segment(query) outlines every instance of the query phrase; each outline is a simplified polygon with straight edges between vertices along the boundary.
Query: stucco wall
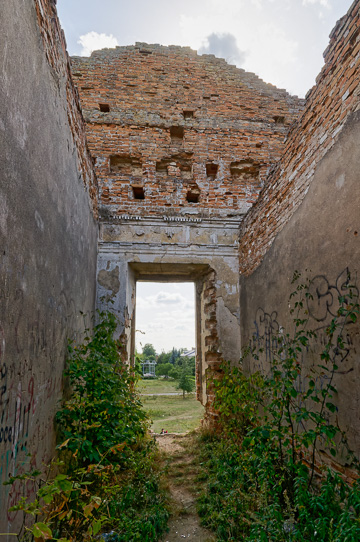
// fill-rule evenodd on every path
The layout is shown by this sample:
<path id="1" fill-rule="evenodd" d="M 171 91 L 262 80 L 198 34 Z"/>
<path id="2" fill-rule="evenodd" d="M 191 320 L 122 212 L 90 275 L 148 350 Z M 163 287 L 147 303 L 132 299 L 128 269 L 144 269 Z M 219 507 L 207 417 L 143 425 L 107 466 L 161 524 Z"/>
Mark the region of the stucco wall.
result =
<path id="1" fill-rule="evenodd" d="M 205 376 L 206 369 L 214 364 L 218 365 L 222 358 L 237 362 L 240 349 L 238 263 L 238 220 L 203 220 L 179 219 L 169 220 L 139 217 L 138 219 L 119 220 L 117 224 L 101 224 L 98 262 L 97 289 L 98 307 L 110 308 L 118 313 L 121 324 L 119 331 L 124 349 L 124 358 L 130 361 L 134 348 L 136 294 L 136 280 L 165 281 L 171 282 L 182 281 L 193 281 L 196 286 L 196 332 L 197 354 L 197 394 L 202 403 L 206 404 L 209 399 Z M 114 304 L 109 306 L 110 297 Z"/>
<path id="2" fill-rule="evenodd" d="M 88 312 L 94 309 L 97 227 L 94 212 L 97 189 L 91 160 L 86 149 L 83 127 L 76 94 L 70 79 L 65 45 L 53 3 L 46 1 L 15 0 L 1 3 L 0 46 L 2 68 L 0 74 L 0 318 L 0 484 L 11 474 L 19 474 L 30 465 L 39 467 L 51 457 L 54 437 L 53 418 L 62 390 L 62 375 L 66 354 L 67 338 L 75 335 L 84 327 L 80 311 Z M 0 487 L 0 532 L 14 531 L 20 515 L 6 510 L 19 498 L 18 488 Z M 27 485 L 25 493 L 30 494 L 33 488 Z"/>
<path id="3" fill-rule="evenodd" d="M 314 346 L 304 354 L 302 361 L 304 371 L 319 360 L 319 354 L 326 341 L 326 327 L 337 310 L 339 295 L 345 295 L 349 273 L 351 282 L 359 288 L 360 254 L 360 215 L 359 211 L 360 191 L 359 175 L 360 152 L 358 141 L 360 137 L 359 84 L 359 3 L 357 0 L 332 31 L 330 44 L 325 53 L 326 63 L 307 99 L 303 116 L 290 134 L 285 154 L 256 204 L 250 211 L 241 227 L 240 250 L 240 293 L 242 345 L 251 344 L 265 348 L 259 362 L 248 362 L 247 370 L 268 370 L 271 334 L 281 328 L 291 331 L 294 326 L 289 310 L 288 296 L 294 289 L 291 280 L 296 269 L 302 273 L 302 280 L 311 279 L 310 291 L 313 297 L 307 308 L 310 328 L 317 330 L 318 337 Z M 360 358 L 359 323 L 346 325 L 346 339 L 335 380 L 338 391 L 335 397 L 337 408 L 336 419 L 341 429 L 347 432 L 351 448 L 360 456 L 359 392 Z"/>

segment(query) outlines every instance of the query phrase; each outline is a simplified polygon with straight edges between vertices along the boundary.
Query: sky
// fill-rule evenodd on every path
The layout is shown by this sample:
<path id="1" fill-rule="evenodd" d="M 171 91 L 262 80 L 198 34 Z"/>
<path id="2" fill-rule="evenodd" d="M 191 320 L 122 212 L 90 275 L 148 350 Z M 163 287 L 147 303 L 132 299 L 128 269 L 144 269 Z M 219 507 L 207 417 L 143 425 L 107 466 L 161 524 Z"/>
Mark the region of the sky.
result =
<path id="1" fill-rule="evenodd" d="M 195 347 L 195 296 L 194 283 L 159 283 L 137 282 L 136 301 L 136 348 L 140 353 L 145 343 L 152 343 L 159 355 L 162 350 L 169 351 L 174 347 L 178 349 L 183 348 L 189 350 Z"/>
<path id="2" fill-rule="evenodd" d="M 73 55 L 88 55 L 95 49 L 120 45 L 131 45 L 138 41 L 168 45 L 172 44 L 192 47 L 200 53 L 211 53 L 258 75 L 264 80 L 301 97 L 312 87 L 323 63 L 322 53 L 327 46 L 329 33 L 337 21 L 350 7 L 352 0 L 182 0 L 178 2 L 171 0 L 58 0 L 57 5 L 60 18 L 66 36 L 69 53 Z"/>
<path id="3" fill-rule="evenodd" d="M 171 0 L 58 0 L 57 5 L 62 26 L 64 30 L 70 55 L 90 55 L 92 50 L 119 45 L 133 45 L 136 41 L 166 45 L 190 46 L 200 54 L 211 53 L 256 74 L 264 80 L 303 98 L 312 85 L 323 64 L 323 52 L 328 45 L 329 35 L 337 20 L 344 15 L 352 4 L 352 0 L 182 0 L 178 2 Z M 137 347 L 141 352 L 141 344 L 152 343 L 158 352 L 176 347 L 192 348 L 195 344 L 194 289 L 193 284 L 138 283 L 136 325 Z"/>

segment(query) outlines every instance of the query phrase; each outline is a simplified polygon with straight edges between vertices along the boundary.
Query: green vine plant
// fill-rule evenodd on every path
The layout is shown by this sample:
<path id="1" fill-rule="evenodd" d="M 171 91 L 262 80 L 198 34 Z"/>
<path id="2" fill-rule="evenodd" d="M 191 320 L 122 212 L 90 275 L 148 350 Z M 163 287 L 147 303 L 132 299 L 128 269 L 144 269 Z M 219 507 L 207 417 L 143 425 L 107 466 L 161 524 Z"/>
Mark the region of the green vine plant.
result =
<path id="1" fill-rule="evenodd" d="M 117 325 L 116 317 L 111 312 L 102 312 L 98 314 L 98 322 L 80 346 L 69 342 L 69 359 L 65 376 L 71 387 L 71 395 L 62 405 L 56 416 L 58 439 L 57 456 L 43 472 L 36 471 L 10 478 L 7 484 L 32 483 L 36 489 L 35 498 L 30 501 L 22 498 L 11 510 L 24 512 L 24 521 L 17 539 L 22 542 L 53 540 L 60 542 L 84 542 L 96 540 L 117 541 L 157 540 L 166 527 L 168 513 L 157 467 L 157 451 L 153 441 L 148 435 L 149 422 L 135 389 L 136 378 L 121 361 L 119 354 L 120 346 L 114 335 Z"/>
<path id="2" fill-rule="evenodd" d="M 302 362 L 310 352 L 315 357 L 317 333 L 310 328 L 306 302 L 311 299 L 308 282 L 300 283 L 300 274 L 294 273 L 295 290 L 290 297 L 294 331 L 290 334 L 281 329 L 273 338 L 273 349 L 268 374 L 256 373 L 245 375 L 243 371 L 243 358 L 237 368 L 227 363 L 223 364 L 223 378 L 215 381 L 215 407 L 219 414 L 222 433 L 226 438 L 206 446 L 210 455 L 204 462 L 210 482 L 199 503 L 199 511 L 205 524 L 216 530 L 220 540 L 289 540 L 354 541 L 360 539 L 360 495 L 358 482 L 352 487 L 347 486 L 339 475 L 330 471 L 322 474 L 318 459 L 320 450 L 327 449 L 331 455 L 336 456 L 340 443 L 347 443 L 335 420 L 336 406 L 334 401 L 335 387 L 334 378 L 339 368 L 337 359 L 345 343 L 345 335 L 348 324 L 356 322 L 359 314 L 358 290 L 349 279 L 345 294 L 339 297 L 339 310 L 326 329 L 327 341 L 316 362 L 308 369 Z M 263 352 L 248 348 L 245 354 L 257 361 Z"/>

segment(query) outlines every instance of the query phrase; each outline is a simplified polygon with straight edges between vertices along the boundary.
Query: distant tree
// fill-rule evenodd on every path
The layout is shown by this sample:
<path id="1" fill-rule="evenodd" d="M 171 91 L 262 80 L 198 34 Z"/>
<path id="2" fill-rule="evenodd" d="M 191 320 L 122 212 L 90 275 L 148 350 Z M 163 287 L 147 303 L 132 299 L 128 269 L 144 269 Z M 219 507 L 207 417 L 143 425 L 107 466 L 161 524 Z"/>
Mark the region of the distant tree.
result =
<path id="1" fill-rule="evenodd" d="M 157 361 L 158 364 L 164 364 L 169 362 L 170 361 L 171 351 L 167 353 L 163 352 L 158 356 Z"/>
<path id="2" fill-rule="evenodd" d="M 155 349 L 152 344 L 148 343 L 143 346 L 143 348 L 142 357 L 143 361 L 150 360 L 150 361 L 154 361 L 156 358 L 156 353 Z"/>
<path id="3" fill-rule="evenodd" d="M 179 368 L 172 366 L 171 370 L 169 371 L 169 375 L 170 377 L 175 379 L 176 380 L 180 378 L 180 373 Z"/>
<path id="4" fill-rule="evenodd" d="M 169 361 L 173 364 L 176 364 L 180 358 L 180 350 L 173 348 L 171 352 L 170 359 Z"/>
<path id="5" fill-rule="evenodd" d="M 187 366 L 190 373 L 194 376 L 195 376 L 196 365 L 195 361 L 195 357 L 190 357 L 192 358 L 187 358 Z"/>
<path id="6" fill-rule="evenodd" d="M 190 375 L 187 368 L 185 363 L 181 372 L 180 377 L 178 384 L 177 389 L 181 389 L 183 392 L 183 399 L 185 399 L 185 392 L 189 393 L 193 391 L 195 387 L 195 381 L 194 377 Z"/>
<path id="7" fill-rule="evenodd" d="M 170 372 L 173 368 L 172 364 L 170 363 L 167 363 L 163 364 L 158 364 L 156 367 L 156 375 L 159 376 L 165 376 L 165 378 L 168 378 Z"/>

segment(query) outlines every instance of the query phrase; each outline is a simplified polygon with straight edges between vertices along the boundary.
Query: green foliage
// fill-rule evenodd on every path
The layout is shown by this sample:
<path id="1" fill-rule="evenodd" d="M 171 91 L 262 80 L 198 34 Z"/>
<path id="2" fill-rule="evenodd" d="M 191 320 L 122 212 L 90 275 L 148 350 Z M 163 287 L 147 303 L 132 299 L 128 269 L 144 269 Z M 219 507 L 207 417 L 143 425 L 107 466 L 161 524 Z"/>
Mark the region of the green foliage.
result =
<path id="1" fill-rule="evenodd" d="M 156 376 L 163 376 L 168 377 L 170 372 L 173 368 L 172 364 L 170 363 L 166 363 L 162 364 L 158 364 L 156 367 Z"/>
<path id="2" fill-rule="evenodd" d="M 162 352 L 158 357 L 157 362 L 159 364 L 165 364 L 169 362 L 171 354 L 171 352 L 165 353 L 166 352 Z"/>
<path id="3" fill-rule="evenodd" d="M 178 359 L 180 356 L 180 351 L 176 350 L 178 349 L 173 348 L 170 357 L 170 363 L 175 364 Z"/>
<path id="4" fill-rule="evenodd" d="M 66 447 L 73 452 L 77 451 L 77 458 L 80 464 L 85 465 L 102 460 L 106 462 L 113 461 L 113 457 L 108 457 L 107 453 L 115 447 L 111 454 L 123 458 L 123 451 L 117 451 L 119 445 L 134 445 L 139 437 L 144 435 L 147 429 L 146 416 L 135 390 L 135 378 L 120 361 L 117 342 L 113 337 L 116 327 L 116 319 L 112 313 L 100 313 L 100 324 L 94 326 L 93 335 L 80 346 L 69 345 L 70 360 L 65 374 L 69 379 L 73 392 L 72 397 L 64 403 L 62 408 L 55 417 L 59 427 L 60 439 L 67 442 Z"/>
<path id="5" fill-rule="evenodd" d="M 345 326 L 350 322 L 355 322 L 359 313 L 359 305 L 354 293 L 356 289 L 349 284 L 347 294 L 339 298 L 339 310 L 326 329 L 327 342 L 320 356 L 319 363 L 307 371 L 302 367 L 302 357 L 316 338 L 316 334 L 308 328 L 307 318 L 303 316 L 306 298 L 310 295 L 306 285 L 299 284 L 291 297 L 295 300 L 293 310 L 294 332 L 291 336 L 282 330 L 273 340 L 272 362 L 267 375 L 257 373 L 247 376 L 243 375 L 242 366 L 231 368 L 229 364 L 223 364 L 224 378 L 214 382 L 216 396 L 215 405 L 220 415 L 222 433 L 226 438 L 220 441 L 214 440 L 204 446 L 203 458 L 208 486 L 199 503 L 199 512 L 205 524 L 215 530 L 220 540 L 269 541 L 354 541 L 360 539 L 360 489 L 357 483 L 351 489 L 336 475 L 329 471 L 325 479 L 315 484 L 316 457 L 319 449 L 326 449 L 335 454 L 335 441 L 338 445 L 345 440 L 334 421 L 335 406 L 333 398 L 335 392 L 334 379 L 339 351 L 344 342 Z M 247 352 L 256 358 L 261 353 Z"/>
<path id="6" fill-rule="evenodd" d="M 146 343 L 143 347 L 142 355 L 141 356 L 143 360 L 144 361 L 148 360 L 151 361 L 155 361 L 156 357 L 156 353 L 155 349 L 152 344 L 148 343 Z"/>
<path id="7" fill-rule="evenodd" d="M 98 533 L 111 530 L 114 541 L 156 540 L 166 527 L 168 514 L 157 468 L 156 448 L 152 439 L 147 435 L 148 421 L 135 390 L 135 378 L 120 361 L 118 342 L 112 338 L 117 325 L 114 315 L 110 313 L 99 313 L 100 322 L 94 328 L 92 336 L 86 338 L 84 344 L 79 346 L 69 345 L 70 357 L 66 374 L 72 386 L 72 396 L 64 402 L 62 408 L 56 416 L 61 443 L 58 447 L 59 461 L 52 463 L 45 474 L 34 472 L 10 479 L 9 483 L 31 483 L 37 489 L 35 499 L 29 502 L 22 498 L 13 509 L 34 517 L 34 525 L 30 528 L 24 523 L 18 539 L 24 541 L 58 540 L 62 542 L 98 541 Z"/>
<path id="8" fill-rule="evenodd" d="M 185 361 L 181 369 L 179 380 L 178 384 L 177 389 L 181 389 L 183 392 L 183 397 L 185 400 L 185 393 L 189 393 L 193 391 L 194 391 L 195 385 L 195 381 L 194 377 L 190 374 L 189 375 L 189 370 Z"/>
<path id="9" fill-rule="evenodd" d="M 176 367 L 172 366 L 172 368 L 169 372 L 169 376 L 175 380 L 178 380 L 180 377 L 180 372 L 179 367 Z"/>

